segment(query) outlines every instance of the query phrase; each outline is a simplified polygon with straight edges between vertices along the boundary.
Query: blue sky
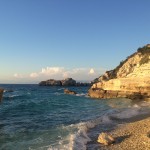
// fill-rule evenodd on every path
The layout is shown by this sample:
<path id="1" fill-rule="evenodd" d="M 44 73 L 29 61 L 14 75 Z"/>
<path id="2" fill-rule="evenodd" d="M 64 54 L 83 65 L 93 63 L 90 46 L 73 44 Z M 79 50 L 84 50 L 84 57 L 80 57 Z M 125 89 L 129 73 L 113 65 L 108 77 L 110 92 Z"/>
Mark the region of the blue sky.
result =
<path id="1" fill-rule="evenodd" d="M 118 65 L 120 61 L 124 59 L 131 54 L 136 51 L 137 48 L 150 42 L 150 18 L 149 20 L 150 12 L 150 1 L 146 0 L 100 0 L 0 0 L 0 58 L 0 83 L 35 83 L 41 80 L 52 78 L 57 78 L 73 77 L 78 80 L 91 80 L 98 76 L 106 70 L 112 69 Z"/>

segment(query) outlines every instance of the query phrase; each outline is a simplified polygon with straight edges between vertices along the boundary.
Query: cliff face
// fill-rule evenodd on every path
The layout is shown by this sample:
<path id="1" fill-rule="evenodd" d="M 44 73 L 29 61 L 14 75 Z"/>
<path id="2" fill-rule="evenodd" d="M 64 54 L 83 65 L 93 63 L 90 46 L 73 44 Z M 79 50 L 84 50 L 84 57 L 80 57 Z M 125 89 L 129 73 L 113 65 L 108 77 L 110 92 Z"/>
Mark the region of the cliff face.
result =
<path id="1" fill-rule="evenodd" d="M 149 99 L 150 97 L 150 51 L 150 47 L 146 46 L 142 47 L 144 48 L 139 48 L 136 53 L 135 53 L 130 56 L 124 61 L 121 62 L 119 66 L 117 66 L 114 70 L 108 71 L 103 75 L 99 77 L 89 90 L 89 96 L 93 97 L 94 98 L 108 98 L 125 97 L 133 99 Z"/>

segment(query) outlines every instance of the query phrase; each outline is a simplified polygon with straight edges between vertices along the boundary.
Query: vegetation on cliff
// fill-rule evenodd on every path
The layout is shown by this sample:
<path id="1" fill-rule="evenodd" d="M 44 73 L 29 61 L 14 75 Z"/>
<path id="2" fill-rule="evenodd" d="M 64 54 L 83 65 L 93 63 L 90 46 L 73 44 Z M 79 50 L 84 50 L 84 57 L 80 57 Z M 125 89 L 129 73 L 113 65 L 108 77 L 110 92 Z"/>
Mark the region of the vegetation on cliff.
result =
<path id="1" fill-rule="evenodd" d="M 95 79 L 93 82 L 94 83 L 96 83 L 104 80 L 105 81 L 112 79 L 118 78 L 118 73 L 120 69 L 121 71 L 121 69 L 125 71 L 126 73 L 127 71 L 125 70 L 129 70 L 127 74 L 124 77 L 128 74 L 129 74 L 134 70 L 134 66 L 135 68 L 138 63 L 140 66 L 144 64 L 149 62 L 150 60 L 150 44 L 147 44 L 147 45 L 141 48 L 138 48 L 136 52 L 129 56 L 124 60 L 120 62 L 120 63 L 115 69 L 108 71 L 107 70 L 105 74 L 100 76 L 100 77 Z M 139 60 L 131 62 L 129 62 L 130 59 L 134 59 L 135 56 L 138 56 L 139 58 Z M 126 67 L 122 67 L 127 64 L 128 64 L 129 66 L 125 68 Z M 121 77 L 123 77 L 122 75 Z"/>
<path id="2" fill-rule="evenodd" d="M 143 56 L 143 57 L 139 63 L 141 65 L 149 62 L 150 58 L 150 49 L 149 45 L 145 46 L 142 48 L 140 48 L 136 51 L 142 54 Z"/>
<path id="3" fill-rule="evenodd" d="M 149 77 L 150 71 L 150 44 L 147 45 L 137 50 L 137 51 L 128 57 L 117 66 L 114 70 L 108 71 L 95 80 L 92 86 L 89 91 L 89 95 L 92 97 L 99 98 L 113 98 L 122 97 L 134 99 L 150 99 L 150 81 Z"/>

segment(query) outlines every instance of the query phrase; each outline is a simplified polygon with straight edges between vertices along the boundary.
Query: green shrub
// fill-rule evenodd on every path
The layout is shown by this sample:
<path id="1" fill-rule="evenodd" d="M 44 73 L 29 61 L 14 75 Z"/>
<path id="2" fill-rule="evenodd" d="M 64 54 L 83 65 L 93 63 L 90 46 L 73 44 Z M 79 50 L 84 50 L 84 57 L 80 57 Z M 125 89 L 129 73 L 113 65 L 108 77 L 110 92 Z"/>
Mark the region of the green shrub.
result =
<path id="1" fill-rule="evenodd" d="M 138 48 L 137 52 L 139 52 L 144 55 L 145 54 L 150 54 L 150 47 L 145 46 L 141 48 Z"/>
<path id="2" fill-rule="evenodd" d="M 144 57 L 140 60 L 139 64 L 141 65 L 149 62 L 150 58 L 149 60 L 149 55 L 144 55 Z"/>

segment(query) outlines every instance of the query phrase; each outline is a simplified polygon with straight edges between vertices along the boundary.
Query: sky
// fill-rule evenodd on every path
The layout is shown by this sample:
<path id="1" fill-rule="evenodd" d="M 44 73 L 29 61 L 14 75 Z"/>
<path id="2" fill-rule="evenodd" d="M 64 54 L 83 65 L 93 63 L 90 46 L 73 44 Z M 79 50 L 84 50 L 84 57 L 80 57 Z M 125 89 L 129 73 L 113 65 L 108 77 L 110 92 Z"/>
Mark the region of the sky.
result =
<path id="1" fill-rule="evenodd" d="M 90 81 L 99 76 L 106 71 L 114 68 L 123 60 L 128 56 L 135 52 L 138 48 L 150 43 L 150 8 L 149 10 L 150 0 L 79 0 L 0 0 L 0 83 L 37 83 L 42 80 L 46 80 L 51 78 L 60 79 L 71 77 L 78 80 Z"/>

